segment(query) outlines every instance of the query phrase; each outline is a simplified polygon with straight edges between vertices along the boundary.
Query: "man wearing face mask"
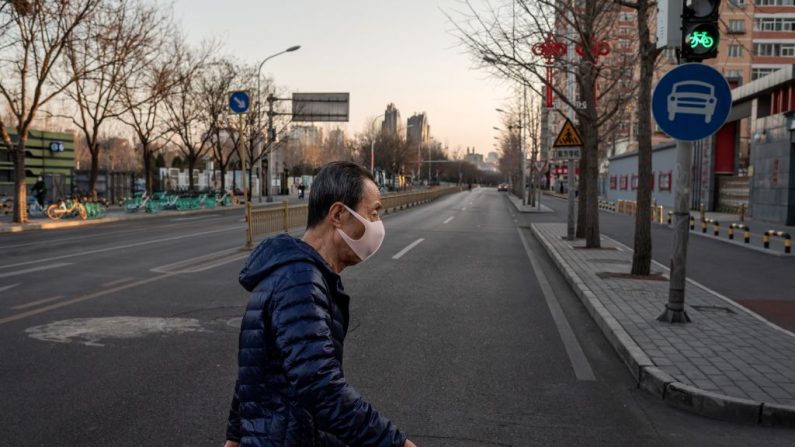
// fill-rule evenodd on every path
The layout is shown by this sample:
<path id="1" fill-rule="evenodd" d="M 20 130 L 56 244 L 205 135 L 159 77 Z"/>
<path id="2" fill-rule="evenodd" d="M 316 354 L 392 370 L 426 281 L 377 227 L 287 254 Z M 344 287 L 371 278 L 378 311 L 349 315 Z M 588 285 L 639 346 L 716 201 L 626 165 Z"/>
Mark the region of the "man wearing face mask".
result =
<path id="1" fill-rule="evenodd" d="M 342 369 L 344 337 L 349 323 L 349 297 L 344 291 L 339 274 L 346 268 L 366 260 L 378 250 L 384 238 L 384 227 L 379 217 L 380 194 L 371 174 L 361 166 L 348 162 L 334 162 L 323 167 L 314 180 L 309 196 L 307 228 L 302 240 L 283 234 L 263 241 L 251 254 L 240 276 L 240 283 L 252 294 L 242 321 L 238 357 L 239 371 L 228 422 L 226 447 L 330 447 L 345 446 L 416 447 L 396 426 L 378 412 L 346 382 Z"/>

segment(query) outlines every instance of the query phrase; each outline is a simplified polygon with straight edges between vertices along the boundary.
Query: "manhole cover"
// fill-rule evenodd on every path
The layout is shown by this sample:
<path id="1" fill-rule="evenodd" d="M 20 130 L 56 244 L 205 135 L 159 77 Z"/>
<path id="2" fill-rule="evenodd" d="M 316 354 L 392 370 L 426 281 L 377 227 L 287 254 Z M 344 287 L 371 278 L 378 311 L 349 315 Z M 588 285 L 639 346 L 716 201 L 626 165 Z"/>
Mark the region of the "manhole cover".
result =
<path id="1" fill-rule="evenodd" d="M 691 305 L 692 308 L 702 312 L 722 313 L 735 314 L 733 310 L 727 307 L 721 306 L 699 305 Z"/>

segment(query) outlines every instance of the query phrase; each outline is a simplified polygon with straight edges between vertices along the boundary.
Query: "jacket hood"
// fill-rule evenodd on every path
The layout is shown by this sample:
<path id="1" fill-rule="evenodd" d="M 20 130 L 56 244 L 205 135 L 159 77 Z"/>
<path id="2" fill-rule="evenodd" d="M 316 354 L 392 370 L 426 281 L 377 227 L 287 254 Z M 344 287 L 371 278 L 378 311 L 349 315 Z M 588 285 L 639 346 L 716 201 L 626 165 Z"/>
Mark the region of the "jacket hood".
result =
<path id="1" fill-rule="evenodd" d="M 250 293 L 265 277 L 278 268 L 287 264 L 298 262 L 310 262 L 318 267 L 324 276 L 337 279 L 339 275 L 333 271 L 325 260 L 312 247 L 301 240 L 286 234 L 280 234 L 263 241 L 258 245 L 248 258 L 245 266 L 239 276 L 239 282 Z"/>

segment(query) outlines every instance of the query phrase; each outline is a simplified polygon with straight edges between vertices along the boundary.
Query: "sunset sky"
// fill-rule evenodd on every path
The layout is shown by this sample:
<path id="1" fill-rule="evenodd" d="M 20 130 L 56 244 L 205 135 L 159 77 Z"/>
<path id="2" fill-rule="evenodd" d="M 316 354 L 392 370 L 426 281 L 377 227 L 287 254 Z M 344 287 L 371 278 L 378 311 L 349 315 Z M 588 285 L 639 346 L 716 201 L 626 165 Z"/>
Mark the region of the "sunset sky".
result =
<path id="1" fill-rule="evenodd" d="M 427 112 L 433 137 L 454 149 L 474 146 L 478 152 L 485 154 L 493 149 L 494 126 L 499 125 L 499 115 L 494 109 L 505 105 L 511 92 L 509 84 L 472 68 L 472 60 L 451 32 L 452 27 L 444 13 L 462 7 L 457 0 L 349 0 L 341 1 L 307 0 L 276 1 L 272 0 L 177 0 L 175 15 L 193 44 L 207 38 L 217 38 L 224 43 L 223 53 L 253 65 L 270 55 L 294 45 L 302 45 L 299 51 L 282 55 L 267 62 L 262 72 L 274 78 L 277 84 L 295 92 L 351 92 L 350 122 L 342 125 L 351 133 L 361 132 L 391 101 L 397 106 L 404 121 L 415 112 Z"/>

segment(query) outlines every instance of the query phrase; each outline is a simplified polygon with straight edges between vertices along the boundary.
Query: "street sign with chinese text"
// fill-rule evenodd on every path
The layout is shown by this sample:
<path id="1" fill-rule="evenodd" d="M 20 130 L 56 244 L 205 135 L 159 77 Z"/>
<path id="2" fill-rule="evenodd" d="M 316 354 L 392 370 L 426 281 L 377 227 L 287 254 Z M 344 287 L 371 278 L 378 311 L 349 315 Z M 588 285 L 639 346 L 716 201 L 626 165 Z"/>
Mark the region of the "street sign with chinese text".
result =
<path id="1" fill-rule="evenodd" d="M 556 159 L 561 160 L 577 160 L 581 157 L 581 153 L 580 148 L 561 148 L 555 150 L 555 155 Z"/>

